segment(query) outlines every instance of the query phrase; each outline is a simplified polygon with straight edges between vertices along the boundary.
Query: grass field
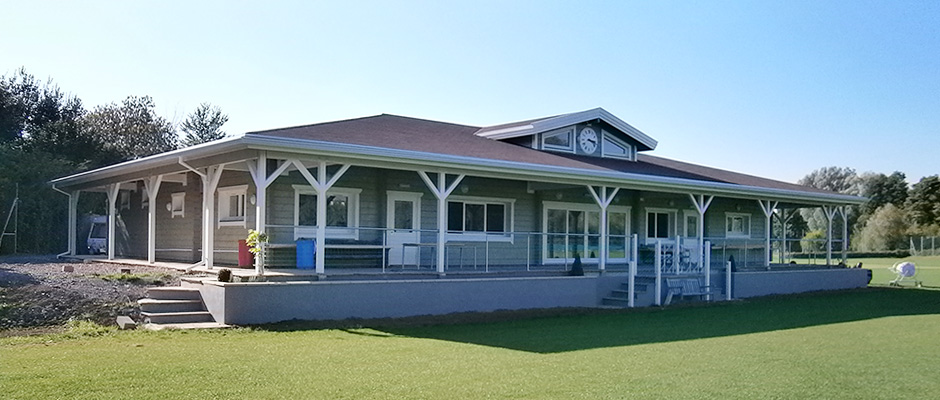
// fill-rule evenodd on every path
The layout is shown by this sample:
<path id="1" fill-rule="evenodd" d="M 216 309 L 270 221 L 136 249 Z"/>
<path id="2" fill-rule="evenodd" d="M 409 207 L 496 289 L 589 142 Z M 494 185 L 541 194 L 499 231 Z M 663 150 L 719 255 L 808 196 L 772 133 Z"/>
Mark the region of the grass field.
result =
<path id="1" fill-rule="evenodd" d="M 68 334 L 0 339 L 0 392 L 5 399 L 66 398 L 310 398 L 339 399 L 382 398 L 473 399 L 477 398 L 586 399 L 606 398 L 739 399 L 783 398 L 910 399 L 936 398 L 940 392 L 940 347 L 935 344 L 940 327 L 940 290 L 873 288 L 864 290 L 757 299 L 710 305 L 628 311 L 601 311 L 590 314 L 461 325 L 311 330 L 298 323 L 247 329 L 192 332 L 121 332 L 80 324 Z"/>
<path id="2" fill-rule="evenodd" d="M 940 256 L 921 256 L 919 257 L 895 258 L 877 258 L 849 259 L 848 265 L 854 265 L 861 261 L 864 268 L 872 269 L 873 273 L 872 285 L 887 285 L 888 282 L 896 278 L 896 274 L 892 273 L 888 269 L 898 262 L 907 261 L 915 262 L 917 275 L 917 279 L 923 281 L 923 285 L 936 288 L 940 288 Z"/>

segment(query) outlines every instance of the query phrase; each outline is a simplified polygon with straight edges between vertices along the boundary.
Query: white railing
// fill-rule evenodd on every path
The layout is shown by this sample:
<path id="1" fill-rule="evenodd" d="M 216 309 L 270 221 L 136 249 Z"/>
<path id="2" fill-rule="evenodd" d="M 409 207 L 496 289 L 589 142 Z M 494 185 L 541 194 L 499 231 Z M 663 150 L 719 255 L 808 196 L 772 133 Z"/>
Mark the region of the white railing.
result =
<path id="1" fill-rule="evenodd" d="M 444 248 L 445 254 L 444 271 L 486 272 L 517 271 L 569 271 L 576 260 L 580 260 L 584 269 L 590 271 L 600 269 L 600 235 L 583 233 L 497 232 L 447 232 Z M 384 228 L 333 228 L 327 227 L 325 246 L 317 246 L 318 250 L 325 247 L 325 269 L 353 271 L 357 269 L 369 269 L 383 272 L 437 272 L 438 230 L 399 230 Z M 303 239 L 315 239 L 315 229 L 290 225 L 266 225 L 269 238 L 265 264 L 267 268 L 289 268 L 296 265 L 296 240 L 300 239 L 298 232 L 305 234 Z M 607 240 L 606 271 L 628 271 L 637 261 L 636 235 L 610 235 Z"/>

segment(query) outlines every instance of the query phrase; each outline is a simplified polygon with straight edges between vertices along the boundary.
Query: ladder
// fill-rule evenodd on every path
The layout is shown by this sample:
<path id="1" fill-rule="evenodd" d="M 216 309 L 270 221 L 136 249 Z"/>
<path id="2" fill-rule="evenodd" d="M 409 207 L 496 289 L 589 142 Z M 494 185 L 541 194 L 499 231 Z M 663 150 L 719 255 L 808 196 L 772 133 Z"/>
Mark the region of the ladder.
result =
<path id="1" fill-rule="evenodd" d="M 2 250 L 3 239 L 8 236 L 12 236 L 14 241 L 13 250 L 14 255 L 17 251 L 18 240 L 17 236 L 18 230 L 18 204 L 19 200 L 18 193 L 18 184 L 16 187 L 16 193 L 8 214 L 2 231 L 0 231 L 0 250 Z M 8 228 L 9 228 L 11 219 L 13 219 L 13 232 L 7 232 Z"/>

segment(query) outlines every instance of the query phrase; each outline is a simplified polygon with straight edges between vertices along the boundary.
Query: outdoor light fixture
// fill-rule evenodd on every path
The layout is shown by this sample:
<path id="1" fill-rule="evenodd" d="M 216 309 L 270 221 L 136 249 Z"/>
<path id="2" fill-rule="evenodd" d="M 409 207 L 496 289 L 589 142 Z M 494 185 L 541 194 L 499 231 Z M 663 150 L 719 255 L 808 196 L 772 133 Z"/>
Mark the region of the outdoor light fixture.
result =
<path id="1" fill-rule="evenodd" d="M 251 205 L 256 205 L 256 200 L 257 202 L 256 195 L 251 195 L 249 199 Z"/>

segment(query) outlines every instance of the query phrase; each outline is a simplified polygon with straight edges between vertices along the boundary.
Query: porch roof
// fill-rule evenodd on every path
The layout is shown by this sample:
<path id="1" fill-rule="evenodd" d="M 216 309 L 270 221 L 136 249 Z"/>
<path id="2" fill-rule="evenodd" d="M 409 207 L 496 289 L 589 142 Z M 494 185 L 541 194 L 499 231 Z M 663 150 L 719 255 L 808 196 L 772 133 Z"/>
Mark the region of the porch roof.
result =
<path id="1" fill-rule="evenodd" d="M 487 176 L 502 176 L 534 180 L 545 178 L 587 184 L 591 183 L 647 190 L 710 194 L 728 197 L 771 198 L 798 204 L 860 204 L 866 199 L 774 180 L 642 154 L 634 161 L 582 156 L 541 151 L 480 136 L 478 127 L 383 114 L 377 116 L 254 132 L 241 136 L 134 160 L 54 180 L 53 184 L 61 188 L 80 187 L 109 180 L 130 179 L 131 175 L 147 176 L 151 174 L 186 170 L 178 164 L 179 160 L 218 159 L 225 154 L 243 153 L 242 159 L 254 158 L 249 151 L 260 150 L 295 152 L 333 159 L 347 159 L 373 165 L 396 165 L 414 168 L 462 170 Z"/>

